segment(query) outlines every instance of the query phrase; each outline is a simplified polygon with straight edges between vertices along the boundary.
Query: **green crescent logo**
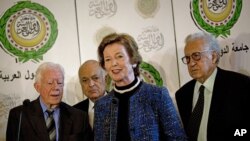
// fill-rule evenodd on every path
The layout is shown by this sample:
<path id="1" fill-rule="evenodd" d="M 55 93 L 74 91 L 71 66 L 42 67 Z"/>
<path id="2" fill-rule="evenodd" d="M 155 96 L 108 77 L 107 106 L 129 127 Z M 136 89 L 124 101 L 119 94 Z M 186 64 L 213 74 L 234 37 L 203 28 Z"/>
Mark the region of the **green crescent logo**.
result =
<path id="1" fill-rule="evenodd" d="M 7 10 L 1 18 L 0 21 L 0 40 L 1 44 L 0 45 L 8 54 L 16 56 L 19 62 L 26 62 L 30 60 L 37 62 L 44 59 L 42 55 L 46 53 L 53 45 L 56 39 L 58 34 L 57 23 L 52 13 L 48 9 L 43 6 L 39 4 L 28 1 L 21 1 Z"/>
<path id="2" fill-rule="evenodd" d="M 191 3 L 191 14 L 194 21 L 198 28 L 202 29 L 212 34 L 217 37 L 220 36 L 224 38 L 227 38 L 230 34 L 230 30 L 234 25 L 237 21 L 240 15 L 242 7 L 242 0 L 236 0 L 218 1 L 198 0 L 193 0 Z"/>

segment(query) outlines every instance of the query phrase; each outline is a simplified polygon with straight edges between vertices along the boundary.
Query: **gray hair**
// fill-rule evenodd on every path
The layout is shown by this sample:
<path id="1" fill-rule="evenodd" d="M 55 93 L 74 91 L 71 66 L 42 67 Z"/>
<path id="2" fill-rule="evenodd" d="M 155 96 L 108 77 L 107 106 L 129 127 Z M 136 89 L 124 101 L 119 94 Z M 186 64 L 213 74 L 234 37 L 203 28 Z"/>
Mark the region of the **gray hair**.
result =
<path id="1" fill-rule="evenodd" d="M 216 38 L 212 35 L 205 32 L 199 32 L 191 34 L 186 37 L 185 42 L 186 44 L 193 41 L 200 39 L 202 39 L 204 42 L 204 46 L 208 47 L 210 51 L 211 50 L 212 50 L 216 52 L 217 56 L 217 61 L 215 62 L 219 63 L 220 57 L 220 52 L 221 50 L 218 42 Z"/>
<path id="2" fill-rule="evenodd" d="M 80 67 L 78 71 L 78 75 L 80 75 L 81 70 L 85 67 L 86 64 L 95 64 L 99 66 L 99 69 L 101 73 L 101 75 L 105 80 L 106 72 L 102 67 L 100 63 L 96 60 L 88 60 L 84 62 Z"/>
<path id="3" fill-rule="evenodd" d="M 42 78 L 42 74 L 45 70 L 52 69 L 57 69 L 61 71 L 64 77 L 64 68 L 59 64 L 58 64 L 51 62 L 45 62 L 43 63 L 37 68 L 35 78 L 35 82 L 40 82 L 41 78 Z"/>

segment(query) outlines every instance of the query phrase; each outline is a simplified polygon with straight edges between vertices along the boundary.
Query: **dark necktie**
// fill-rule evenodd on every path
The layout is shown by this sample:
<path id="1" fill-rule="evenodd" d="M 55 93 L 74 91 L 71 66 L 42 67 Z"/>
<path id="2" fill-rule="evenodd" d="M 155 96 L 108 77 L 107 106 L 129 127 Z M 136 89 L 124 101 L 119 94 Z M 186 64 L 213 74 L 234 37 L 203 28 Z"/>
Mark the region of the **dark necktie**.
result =
<path id="1" fill-rule="evenodd" d="M 200 124 L 202 117 L 204 105 L 204 88 L 205 88 L 202 84 L 199 89 L 199 97 L 192 113 L 189 121 L 187 129 L 187 133 L 189 137 L 189 140 L 192 141 L 196 141 L 198 136 L 200 125 Z"/>
<path id="2" fill-rule="evenodd" d="M 53 112 L 55 111 L 46 110 L 47 114 L 48 112 L 48 117 L 46 121 L 47 130 L 48 132 L 50 141 L 56 141 L 56 133 L 55 122 L 53 116 Z"/>

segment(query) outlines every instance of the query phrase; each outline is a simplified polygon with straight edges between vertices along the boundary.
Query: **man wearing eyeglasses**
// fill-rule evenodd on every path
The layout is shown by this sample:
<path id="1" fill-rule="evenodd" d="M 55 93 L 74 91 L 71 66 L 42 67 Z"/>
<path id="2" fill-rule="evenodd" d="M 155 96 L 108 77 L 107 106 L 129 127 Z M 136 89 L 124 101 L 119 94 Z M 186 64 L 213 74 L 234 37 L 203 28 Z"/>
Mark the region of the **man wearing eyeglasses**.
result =
<path id="1" fill-rule="evenodd" d="M 245 128 L 249 133 L 250 118 L 249 113 L 250 101 L 250 95 L 249 91 L 250 85 L 250 77 L 239 73 L 221 69 L 218 65 L 220 58 L 220 48 L 216 39 L 211 35 L 204 32 L 200 32 L 189 35 L 185 40 L 184 57 L 182 57 L 183 63 L 187 65 L 189 73 L 193 79 L 182 86 L 175 94 L 177 104 L 182 121 L 190 141 L 219 141 L 228 139 L 237 140 L 245 139 L 250 133 L 245 134 L 245 136 L 235 136 L 237 131 Z"/>

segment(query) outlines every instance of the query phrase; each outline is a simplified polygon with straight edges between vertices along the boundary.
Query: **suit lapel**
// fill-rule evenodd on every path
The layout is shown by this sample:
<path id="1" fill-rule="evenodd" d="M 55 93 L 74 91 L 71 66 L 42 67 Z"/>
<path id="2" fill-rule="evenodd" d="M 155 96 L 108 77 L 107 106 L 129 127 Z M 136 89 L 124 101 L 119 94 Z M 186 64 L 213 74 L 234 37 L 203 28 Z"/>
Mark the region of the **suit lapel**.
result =
<path id="1" fill-rule="evenodd" d="M 220 102 L 222 101 L 226 101 L 226 98 L 229 97 L 223 94 L 225 94 L 224 90 L 228 88 L 226 87 L 225 87 L 227 82 L 226 82 L 223 81 L 224 77 L 223 69 L 222 71 L 219 67 L 217 73 L 217 74 L 215 79 L 213 92 L 212 95 L 211 103 L 209 113 L 207 132 L 208 135 L 210 135 L 210 132 L 214 130 L 213 127 L 217 127 L 219 126 L 217 122 L 218 122 L 218 119 L 215 118 L 221 117 L 224 113 L 225 105 L 222 104 L 227 102 Z"/>
<path id="2" fill-rule="evenodd" d="M 182 116 L 182 120 L 184 121 L 182 121 L 184 125 L 187 125 L 192 112 L 192 106 L 193 96 L 195 84 L 196 81 L 195 80 L 191 80 L 193 81 L 189 81 L 191 82 L 187 84 L 189 86 L 185 86 L 185 90 L 184 88 L 183 91 L 184 94 L 182 95 L 180 104 L 182 104 L 182 106 L 179 106 L 184 108 L 178 110 L 181 110 Z M 185 127 L 186 129 L 186 126 Z"/>
<path id="3" fill-rule="evenodd" d="M 39 102 L 39 99 L 35 100 L 34 102 L 30 103 L 30 104 L 26 109 L 26 113 L 28 118 L 28 122 L 30 122 L 33 129 L 33 130 L 38 137 L 42 140 L 46 140 L 48 139 L 48 135 L 47 131 L 44 117 L 42 109 Z"/>
<path id="4" fill-rule="evenodd" d="M 89 99 L 85 99 L 87 100 L 84 100 L 84 106 L 83 104 L 84 112 L 85 110 L 87 114 L 88 113 L 89 103 Z"/>
<path id="5" fill-rule="evenodd" d="M 73 122 L 71 118 L 70 117 L 70 113 L 69 113 L 67 108 L 62 104 L 64 103 L 61 103 L 60 106 L 60 121 L 59 134 L 60 138 L 59 139 L 60 141 L 65 140 L 64 137 L 69 135 L 71 130 L 72 130 L 71 127 Z"/>

